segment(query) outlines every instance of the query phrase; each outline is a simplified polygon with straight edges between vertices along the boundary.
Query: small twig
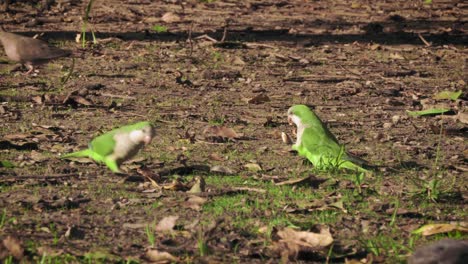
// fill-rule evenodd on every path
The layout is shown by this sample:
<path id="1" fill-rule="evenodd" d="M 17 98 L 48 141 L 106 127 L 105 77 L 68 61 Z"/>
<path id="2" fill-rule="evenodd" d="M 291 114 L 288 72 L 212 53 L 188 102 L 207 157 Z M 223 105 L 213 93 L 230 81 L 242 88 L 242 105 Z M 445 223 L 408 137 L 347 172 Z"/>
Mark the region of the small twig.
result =
<path id="1" fill-rule="evenodd" d="M 257 188 L 243 187 L 235 187 L 231 189 L 234 191 L 244 191 L 253 192 L 262 193 L 266 193 L 266 190 Z"/>
<path id="2" fill-rule="evenodd" d="M 146 116 L 134 113 L 128 112 L 126 112 L 125 115 L 138 116 L 136 117 L 149 118 Z"/>
<path id="3" fill-rule="evenodd" d="M 339 67 L 348 72 L 352 74 L 361 78 L 362 80 L 362 75 L 354 72 L 346 68 L 339 64 L 337 64 Z"/>
<path id="4" fill-rule="evenodd" d="M 418 36 L 424 44 L 428 47 L 432 46 L 432 44 L 425 40 L 423 36 L 419 33 L 418 32 Z"/>
<path id="5" fill-rule="evenodd" d="M 25 180 L 29 179 L 42 180 L 52 179 L 63 178 L 74 177 L 78 177 L 81 175 L 74 173 L 76 174 L 65 174 L 45 175 L 15 175 L 11 177 L 3 177 L 0 183 L 5 182 L 11 182 Z"/>
<path id="6" fill-rule="evenodd" d="M 71 76 L 74 71 L 75 62 L 75 58 L 72 58 L 72 63 L 68 72 L 66 76 L 65 75 L 65 79 L 62 82 L 62 89 L 64 86 L 67 82 Z"/>
<path id="7" fill-rule="evenodd" d="M 220 42 L 224 42 L 227 36 L 227 31 L 229 24 L 228 19 L 225 24 L 222 38 L 220 41 Z"/>
<path id="8" fill-rule="evenodd" d="M 222 145 L 227 143 L 224 142 L 211 142 L 198 139 L 196 139 L 196 142 L 198 142 L 211 145 Z"/>
<path id="9" fill-rule="evenodd" d="M 257 48 L 255 47 L 263 48 L 267 48 L 276 49 L 277 47 L 270 45 L 266 44 L 252 43 L 245 43 L 245 45 L 249 48 Z"/>
<path id="10" fill-rule="evenodd" d="M 190 25 L 188 37 L 188 38 L 187 42 L 188 41 L 190 45 L 190 48 L 189 57 L 192 57 L 193 49 L 192 30 L 193 32 L 193 20 Z"/>
<path id="11" fill-rule="evenodd" d="M 196 40 L 200 39 L 204 39 L 217 43 L 215 42 L 219 42 L 217 40 L 211 37 L 206 34 L 199 36 L 194 39 L 198 39 Z"/>
<path id="12" fill-rule="evenodd" d="M 100 95 L 106 97 L 117 98 L 124 99 L 128 99 L 135 100 L 138 98 L 130 96 L 118 95 L 107 93 L 101 93 Z"/>

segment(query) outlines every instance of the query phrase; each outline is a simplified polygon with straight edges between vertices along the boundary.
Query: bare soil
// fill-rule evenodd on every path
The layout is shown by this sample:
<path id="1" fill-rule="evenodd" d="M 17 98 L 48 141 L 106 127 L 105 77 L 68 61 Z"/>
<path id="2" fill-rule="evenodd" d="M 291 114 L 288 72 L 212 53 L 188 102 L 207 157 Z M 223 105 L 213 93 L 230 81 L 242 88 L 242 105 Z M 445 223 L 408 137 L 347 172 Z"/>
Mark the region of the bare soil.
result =
<path id="1" fill-rule="evenodd" d="M 90 10 L 86 48 L 75 40 L 81 31 L 86 4 L 80 1 L 56 1 L 44 8 L 29 1 L 13 1 L 0 16 L 0 24 L 8 31 L 31 36 L 37 34 L 54 45 L 74 51 L 74 58 L 60 59 L 44 65 L 34 75 L 24 76 L 22 70 L 9 72 L 13 67 L 2 53 L 0 68 L 0 161 L 13 163 L 14 168 L 0 167 L 0 241 L 0 260 L 13 254 L 15 261 L 38 262 L 46 256 L 65 262 L 146 262 L 154 260 L 149 252 L 167 252 L 176 258 L 167 262 L 277 263 L 286 258 L 311 263 L 344 262 L 345 258 L 386 263 L 403 262 L 416 246 L 448 235 L 414 238 L 411 231 L 427 223 L 458 223 L 466 221 L 467 177 L 466 111 L 467 53 L 467 2 L 445 0 L 427 4 L 422 1 L 185 1 L 96 1 Z M 294 138 L 293 127 L 287 124 L 286 111 L 293 104 L 310 104 L 348 150 L 377 166 L 376 172 L 359 183 L 350 175 L 315 172 L 281 140 L 282 131 Z M 59 159 L 60 154 L 84 148 L 92 138 L 112 128 L 148 119 L 157 125 L 157 137 L 133 161 L 125 164 L 126 175 L 115 175 L 103 166 L 86 160 L 68 161 Z M 275 232 L 289 225 L 302 230 L 316 230 L 318 225 L 329 227 L 335 243 L 332 248 L 309 250 L 284 248 Z M 324 184 L 275 186 L 275 182 L 311 175 L 328 181 Z M 442 106 L 452 109 L 447 115 L 411 117 L 406 112 Z M 326 210 L 331 216 L 324 216 L 313 203 L 337 201 L 344 201 L 343 210 Z M 464 92 L 458 100 L 436 100 L 432 97 L 443 90 Z M 206 190 L 197 195 L 187 193 L 197 175 L 206 181 Z M 154 231 L 158 223 L 166 216 L 178 216 L 174 226 L 162 231 Z M 236 136 L 206 132 L 211 125 L 234 129 Z M 152 187 L 138 168 L 143 167 L 158 184 L 166 186 L 162 189 Z M 466 239 L 466 233 L 451 232 L 449 236 Z M 155 32 L 154 26 L 166 26 L 167 32 Z M 98 42 L 93 44 L 90 30 L 94 31 Z M 305 193 L 300 205 L 295 194 Z M 214 166 L 231 172 L 210 171 Z M 12 250 L 10 244 L 18 246 L 17 255 Z M 72 69 L 71 78 L 63 82 Z M 152 242 L 147 230 L 155 236 Z M 395 242 L 398 249 L 387 245 Z"/>

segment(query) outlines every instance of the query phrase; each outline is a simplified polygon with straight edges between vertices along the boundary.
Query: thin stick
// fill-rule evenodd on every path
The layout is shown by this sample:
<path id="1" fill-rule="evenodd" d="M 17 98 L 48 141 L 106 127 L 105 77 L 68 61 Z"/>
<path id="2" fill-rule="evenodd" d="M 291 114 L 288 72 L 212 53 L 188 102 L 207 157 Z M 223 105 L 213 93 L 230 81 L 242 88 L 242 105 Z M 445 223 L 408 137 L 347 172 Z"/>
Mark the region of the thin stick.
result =
<path id="1" fill-rule="evenodd" d="M 428 47 L 430 47 L 432 44 L 425 40 L 423 36 L 419 33 L 418 32 L 418 36 L 424 44 Z"/>
<path id="2" fill-rule="evenodd" d="M 224 27 L 224 29 L 222 39 L 221 38 L 220 42 L 224 42 L 226 38 L 227 34 L 227 29 L 229 24 L 227 20 Z"/>
<path id="3" fill-rule="evenodd" d="M 188 41 L 190 45 L 190 48 L 189 57 L 192 57 L 193 49 L 192 30 L 193 32 L 193 20 L 190 25 L 189 32 Z"/>

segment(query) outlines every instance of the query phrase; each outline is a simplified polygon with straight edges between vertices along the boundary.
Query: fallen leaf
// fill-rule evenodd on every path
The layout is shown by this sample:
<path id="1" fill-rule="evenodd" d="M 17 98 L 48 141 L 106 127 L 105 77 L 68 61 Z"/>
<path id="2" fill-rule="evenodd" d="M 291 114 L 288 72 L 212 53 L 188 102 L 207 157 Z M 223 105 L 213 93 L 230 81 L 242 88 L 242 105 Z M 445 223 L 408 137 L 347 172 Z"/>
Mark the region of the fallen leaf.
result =
<path id="1" fill-rule="evenodd" d="M 281 136 L 283 143 L 287 144 L 289 145 L 293 143 L 293 142 L 290 136 L 286 133 L 285 132 L 281 132 Z"/>
<path id="2" fill-rule="evenodd" d="M 29 134 L 20 133 L 16 133 L 14 134 L 9 134 L 4 136 L 3 139 L 11 141 L 10 140 L 16 141 L 14 140 L 24 140 L 32 136 Z"/>
<path id="3" fill-rule="evenodd" d="M 453 231 L 455 231 L 468 232 L 468 228 L 463 227 L 459 225 L 449 224 L 427 224 L 413 231 L 412 234 L 420 234 L 424 236 L 428 236 L 441 233 L 447 233 Z"/>
<path id="4" fill-rule="evenodd" d="M 193 195 L 192 194 L 185 202 L 185 206 L 194 210 L 201 210 L 201 206 L 208 200 L 205 198 L 201 197 Z"/>
<path id="5" fill-rule="evenodd" d="M 270 98 L 265 94 L 260 94 L 252 98 L 247 100 L 248 103 L 251 104 L 260 104 L 271 101 L 270 100 Z"/>
<path id="6" fill-rule="evenodd" d="M 250 171 L 255 172 L 261 171 L 263 170 L 259 164 L 255 163 L 248 163 L 244 165 L 244 169 L 245 168 Z"/>
<path id="7" fill-rule="evenodd" d="M 174 257 L 174 256 L 167 252 L 161 251 L 154 249 L 148 249 L 145 253 L 143 257 L 144 258 L 149 261 L 151 262 L 158 263 L 168 263 L 177 262 L 179 261 L 178 258 Z"/>
<path id="8" fill-rule="evenodd" d="M 121 226 L 124 228 L 133 229 L 143 229 L 148 226 L 148 223 L 125 223 Z"/>
<path id="9" fill-rule="evenodd" d="M 370 47 L 371 50 L 376 50 L 382 47 L 378 44 L 372 44 Z"/>
<path id="10" fill-rule="evenodd" d="M 57 249 L 51 248 L 47 246 L 36 247 L 37 253 L 37 254 L 41 256 L 46 255 L 49 257 L 55 257 L 63 254 L 64 252 L 64 250 L 62 249 Z"/>
<path id="11" fill-rule="evenodd" d="M 224 159 L 217 154 L 215 153 L 211 153 L 209 156 L 209 157 L 211 160 L 220 161 L 224 161 Z"/>
<path id="12" fill-rule="evenodd" d="M 290 243 L 313 248 L 318 249 L 325 247 L 329 245 L 333 242 L 333 239 L 330 232 L 328 227 L 325 227 L 320 230 L 320 233 L 316 233 L 307 231 L 297 231 L 291 228 L 287 227 L 277 233 L 280 238 L 280 241 L 284 241 Z"/>
<path id="13" fill-rule="evenodd" d="M 349 261 L 346 257 L 345 260 L 345 264 L 362 264 L 365 262 L 362 262 L 356 259 L 349 259 Z"/>
<path id="14" fill-rule="evenodd" d="M 234 64 L 232 65 L 237 65 L 242 66 L 246 64 L 240 57 L 236 56 L 235 56 L 232 62 Z"/>
<path id="15" fill-rule="evenodd" d="M 235 172 L 231 169 L 227 167 L 218 165 L 216 165 L 210 168 L 210 172 L 225 174 L 230 175 L 234 174 Z"/>
<path id="16" fill-rule="evenodd" d="M 37 162 L 41 162 L 48 159 L 48 157 L 37 151 L 33 150 L 32 150 L 30 154 L 30 158 L 35 161 Z"/>
<path id="17" fill-rule="evenodd" d="M 203 177 L 201 176 L 195 176 L 195 182 L 194 184 L 188 192 L 189 193 L 198 193 L 205 192 L 205 181 Z"/>
<path id="18" fill-rule="evenodd" d="M 405 58 L 401 55 L 398 53 L 391 53 L 389 56 L 389 58 L 397 60 L 404 60 Z"/>
<path id="19" fill-rule="evenodd" d="M 334 207 L 343 211 L 343 213 L 347 213 L 348 212 L 344 207 L 343 200 L 341 200 L 343 199 L 339 200 L 334 203 L 329 204 L 330 207 Z"/>
<path id="20" fill-rule="evenodd" d="M 276 245 L 277 249 L 281 250 L 284 255 L 293 256 L 296 258 L 299 252 L 304 252 L 317 251 L 322 249 L 330 245 L 333 241 L 331 234 L 328 227 L 325 227 L 320 230 L 320 233 L 316 233 L 307 231 L 297 231 L 288 227 L 280 231 L 279 230 L 277 234 L 280 238 Z"/>
<path id="21" fill-rule="evenodd" d="M 65 104 L 79 104 L 87 106 L 92 106 L 93 104 L 91 101 L 79 95 L 74 95 L 68 94 L 70 95 L 66 96 L 62 103 Z"/>
<path id="22" fill-rule="evenodd" d="M 172 231 L 179 216 L 168 216 L 166 217 L 165 217 L 156 225 L 155 230 L 156 231 L 162 232 L 167 231 Z"/>
<path id="23" fill-rule="evenodd" d="M 468 113 L 463 112 L 459 112 L 454 118 L 464 124 L 468 124 Z"/>
<path id="24" fill-rule="evenodd" d="M 308 184 L 316 188 L 322 183 L 326 181 L 325 179 L 321 179 L 316 177 L 314 175 L 310 175 L 302 178 L 288 180 L 276 183 L 274 184 L 279 186 L 282 185 L 295 185 Z"/>
<path id="25" fill-rule="evenodd" d="M 181 18 L 177 15 L 172 12 L 167 12 L 162 16 L 161 20 L 167 23 L 173 23 L 181 21 Z"/>
<path id="26" fill-rule="evenodd" d="M 3 241 L 3 244 L 8 251 L 9 253 L 9 255 L 13 256 L 16 260 L 20 260 L 22 259 L 24 254 L 24 250 L 20 242 L 17 238 L 11 236 L 7 236 Z"/>

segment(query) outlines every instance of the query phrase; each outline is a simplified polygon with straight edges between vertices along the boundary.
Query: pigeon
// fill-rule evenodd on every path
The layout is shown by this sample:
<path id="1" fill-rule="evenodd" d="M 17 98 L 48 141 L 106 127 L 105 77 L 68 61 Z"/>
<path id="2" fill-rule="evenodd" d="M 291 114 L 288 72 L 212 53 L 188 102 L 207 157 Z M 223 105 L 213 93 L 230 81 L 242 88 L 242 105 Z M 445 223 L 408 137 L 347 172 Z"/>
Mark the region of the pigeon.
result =
<path id="1" fill-rule="evenodd" d="M 462 264 L 467 263 L 468 259 L 468 240 L 463 240 L 443 239 L 436 242 L 419 248 L 410 256 L 408 260 L 408 264 Z"/>
<path id="2" fill-rule="evenodd" d="M 18 62 L 24 65 L 29 69 L 26 75 L 31 73 L 36 65 L 43 64 L 51 60 L 61 57 L 65 57 L 71 55 L 71 51 L 58 48 L 50 45 L 46 42 L 41 40 L 28 37 L 12 33 L 5 32 L 3 28 L 0 27 L 0 41 L 4 48 L 6 54 L 9 59 L 13 61 Z"/>

